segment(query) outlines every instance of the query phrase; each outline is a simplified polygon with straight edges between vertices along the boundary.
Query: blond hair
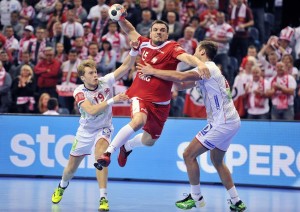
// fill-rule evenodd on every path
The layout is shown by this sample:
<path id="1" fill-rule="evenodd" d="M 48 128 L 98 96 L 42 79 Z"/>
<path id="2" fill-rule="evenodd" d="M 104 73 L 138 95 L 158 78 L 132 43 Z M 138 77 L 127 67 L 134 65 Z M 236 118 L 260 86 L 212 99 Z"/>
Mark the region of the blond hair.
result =
<path id="1" fill-rule="evenodd" d="M 45 113 L 43 112 L 47 111 L 47 104 L 45 108 L 43 105 L 43 100 L 45 97 L 49 97 L 50 100 L 50 95 L 47 93 L 42 93 L 39 99 L 38 106 L 39 112 L 41 113 Z"/>
<path id="2" fill-rule="evenodd" d="M 83 76 L 85 73 L 85 68 L 88 67 L 92 69 L 96 68 L 96 64 L 94 60 L 88 59 L 89 60 L 85 60 L 80 63 L 80 64 L 77 68 L 77 72 L 79 77 Z"/>

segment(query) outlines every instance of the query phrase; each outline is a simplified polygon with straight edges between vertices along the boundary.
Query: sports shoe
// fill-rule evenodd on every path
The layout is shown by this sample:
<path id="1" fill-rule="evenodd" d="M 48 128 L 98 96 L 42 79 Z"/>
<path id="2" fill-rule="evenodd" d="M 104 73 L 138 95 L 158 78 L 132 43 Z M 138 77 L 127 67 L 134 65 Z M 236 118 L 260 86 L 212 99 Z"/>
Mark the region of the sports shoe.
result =
<path id="1" fill-rule="evenodd" d="M 58 186 L 55 190 L 52 196 L 52 202 L 55 204 L 59 203 L 61 200 L 63 196 L 63 194 L 66 188 L 68 187 L 69 183 L 68 184 L 65 188 L 64 186 L 64 188 L 60 186 L 60 183 Z"/>
<path id="2" fill-rule="evenodd" d="M 120 167 L 124 167 L 125 166 L 127 161 L 127 157 L 129 156 L 132 151 L 133 150 L 131 150 L 127 152 L 124 145 L 120 148 L 120 150 L 118 158 L 118 163 Z"/>
<path id="3" fill-rule="evenodd" d="M 200 197 L 198 201 L 194 200 L 191 195 L 190 193 L 185 199 L 177 201 L 175 204 L 178 208 L 186 210 L 191 209 L 194 207 L 199 208 L 199 207 L 203 207 L 205 206 L 205 202 L 203 196 Z"/>
<path id="4" fill-rule="evenodd" d="M 109 211 L 109 207 L 108 200 L 104 197 L 103 196 L 100 200 L 100 203 L 98 211 Z"/>
<path id="5" fill-rule="evenodd" d="M 230 206 L 230 210 L 232 211 L 241 212 L 246 210 L 246 205 L 240 200 L 234 204 L 230 201 L 232 200 L 229 200 L 231 205 Z"/>
<path id="6" fill-rule="evenodd" d="M 102 154 L 97 160 L 98 163 L 103 167 L 108 167 L 111 161 L 110 158 L 111 153 L 107 152 L 106 152 Z"/>
<path id="7" fill-rule="evenodd" d="M 94 167 L 100 171 L 104 168 L 97 162 L 98 163 L 94 163 Z"/>

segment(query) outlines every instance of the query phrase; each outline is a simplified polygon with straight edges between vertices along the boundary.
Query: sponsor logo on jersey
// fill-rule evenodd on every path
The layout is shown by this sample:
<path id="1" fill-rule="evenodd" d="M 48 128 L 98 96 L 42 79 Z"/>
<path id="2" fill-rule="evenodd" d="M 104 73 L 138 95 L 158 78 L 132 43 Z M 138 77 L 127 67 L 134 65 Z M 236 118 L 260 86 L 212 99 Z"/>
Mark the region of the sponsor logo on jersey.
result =
<path id="1" fill-rule="evenodd" d="M 149 75 L 145 75 L 141 73 L 140 73 L 138 77 L 142 80 L 148 82 L 150 82 L 151 78 L 151 76 Z"/>
<path id="2" fill-rule="evenodd" d="M 105 94 L 107 94 L 111 91 L 110 90 L 109 88 L 105 88 L 104 91 Z"/>
<path id="3" fill-rule="evenodd" d="M 155 64 L 157 62 L 158 58 L 156 57 L 154 57 L 151 61 L 151 63 Z"/>
<path id="4" fill-rule="evenodd" d="M 111 133 L 111 130 L 108 128 L 103 128 L 102 135 L 107 136 L 109 137 Z"/>
<path id="5" fill-rule="evenodd" d="M 200 133 L 204 136 L 206 134 L 207 134 L 212 127 L 212 125 L 211 124 L 207 124 L 201 131 Z"/>

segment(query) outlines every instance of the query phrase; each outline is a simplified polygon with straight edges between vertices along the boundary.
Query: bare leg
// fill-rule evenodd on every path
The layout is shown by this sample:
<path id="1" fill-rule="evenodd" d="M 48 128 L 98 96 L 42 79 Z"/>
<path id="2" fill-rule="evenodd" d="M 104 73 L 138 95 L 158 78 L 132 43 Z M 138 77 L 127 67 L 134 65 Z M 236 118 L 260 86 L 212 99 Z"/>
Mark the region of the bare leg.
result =
<path id="1" fill-rule="evenodd" d="M 187 169 L 190 185 L 198 185 L 200 182 L 200 172 L 199 165 L 196 158 L 200 155 L 209 150 L 201 144 L 195 137 L 185 150 L 183 154 L 184 159 Z"/>
<path id="2" fill-rule="evenodd" d="M 108 171 L 107 167 L 103 167 L 103 168 L 100 172 L 97 168 L 96 171 L 96 175 L 99 187 L 100 188 L 107 188 L 107 185 Z M 101 138 L 101 139 L 97 141 L 95 148 L 95 159 L 96 161 L 98 157 L 104 153 L 108 146 L 108 142 L 105 139 Z"/>
<path id="3" fill-rule="evenodd" d="M 216 148 L 212 150 L 211 151 L 211 160 L 218 173 L 223 185 L 224 185 L 227 190 L 231 189 L 234 185 L 231 174 L 223 160 L 226 152 L 223 151 Z"/>
<path id="4" fill-rule="evenodd" d="M 85 156 L 79 156 L 77 157 L 70 155 L 67 167 L 65 167 L 62 178 L 63 181 L 69 181 L 74 175 L 78 167 Z"/>

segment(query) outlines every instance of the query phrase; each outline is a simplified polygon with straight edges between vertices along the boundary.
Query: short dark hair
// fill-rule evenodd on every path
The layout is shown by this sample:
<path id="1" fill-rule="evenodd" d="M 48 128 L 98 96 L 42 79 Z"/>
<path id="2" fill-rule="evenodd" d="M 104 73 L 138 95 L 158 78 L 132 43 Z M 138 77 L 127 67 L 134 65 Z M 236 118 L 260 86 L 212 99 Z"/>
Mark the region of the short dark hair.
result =
<path id="1" fill-rule="evenodd" d="M 218 46 L 215 42 L 206 40 L 199 42 L 199 47 L 202 49 L 204 49 L 207 56 L 210 60 L 213 60 L 217 53 L 218 47 Z"/>
<path id="2" fill-rule="evenodd" d="M 51 97 L 48 101 L 47 105 L 47 109 L 50 110 L 56 110 L 54 109 L 58 106 L 58 102 L 57 98 Z"/>
<path id="3" fill-rule="evenodd" d="M 168 24 L 164 21 L 160 20 L 155 20 L 151 25 L 150 31 L 152 31 L 153 26 L 156 24 L 164 24 L 166 26 L 167 30 L 167 32 L 169 32 L 169 28 Z"/>

